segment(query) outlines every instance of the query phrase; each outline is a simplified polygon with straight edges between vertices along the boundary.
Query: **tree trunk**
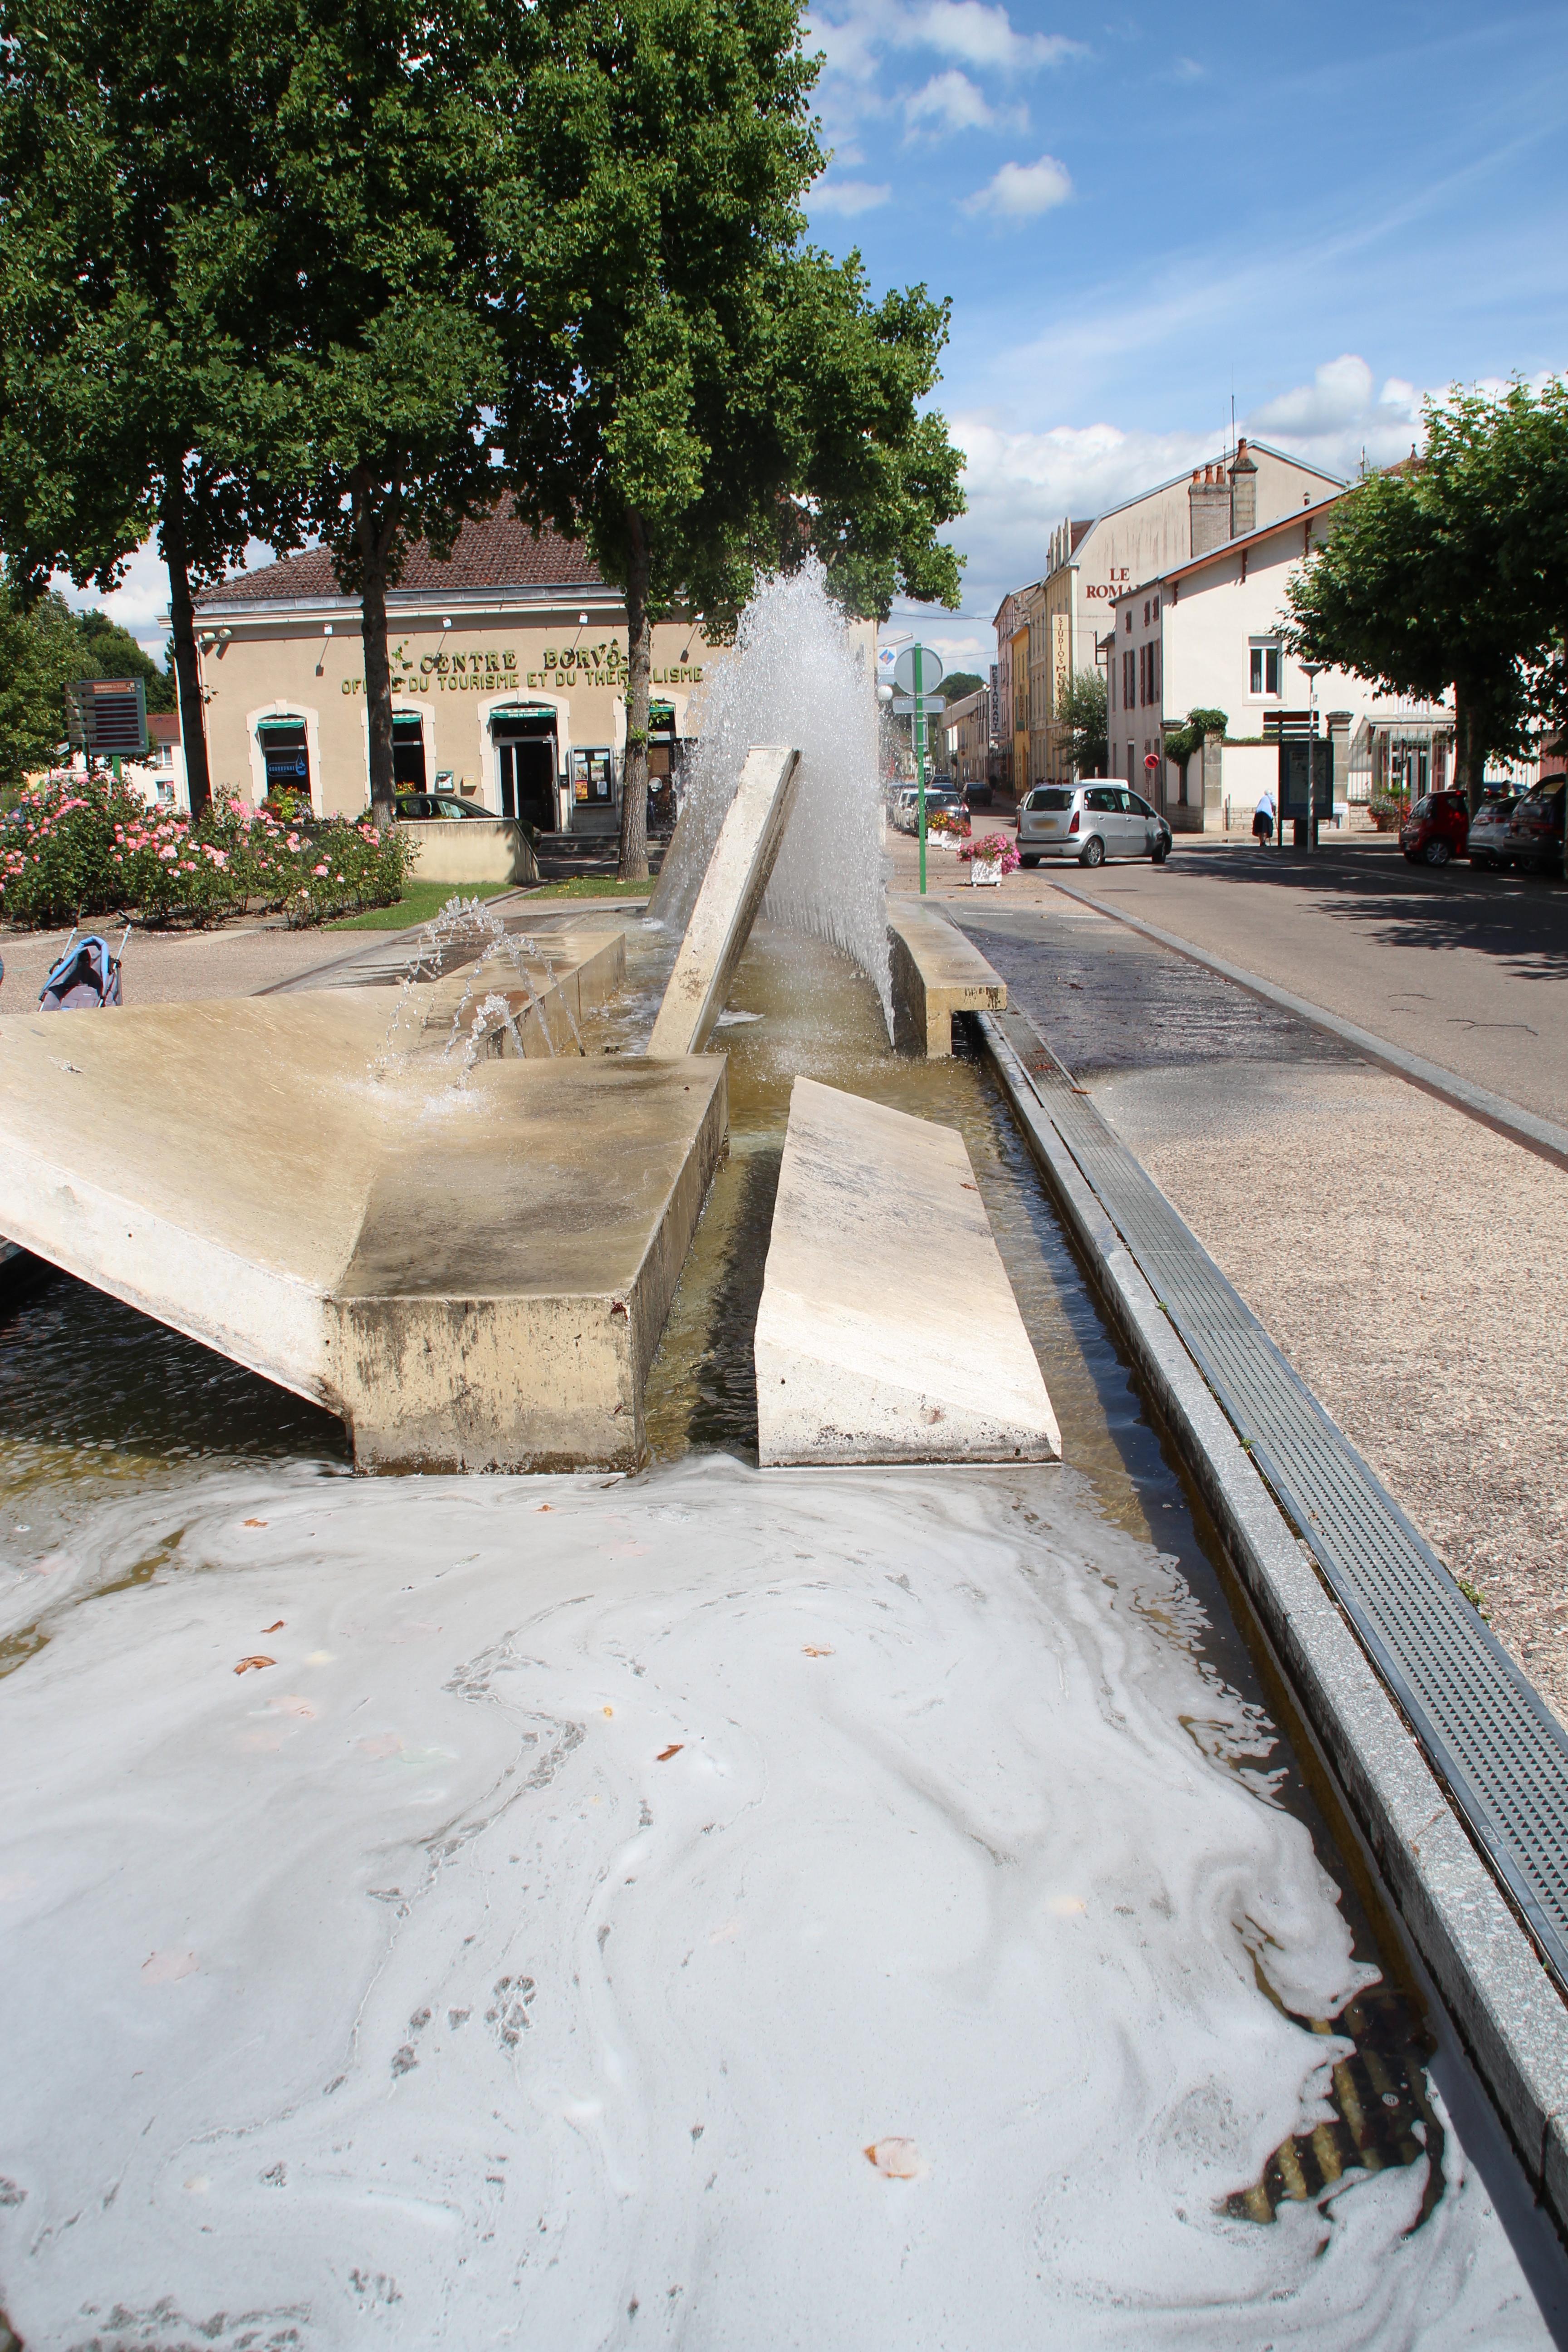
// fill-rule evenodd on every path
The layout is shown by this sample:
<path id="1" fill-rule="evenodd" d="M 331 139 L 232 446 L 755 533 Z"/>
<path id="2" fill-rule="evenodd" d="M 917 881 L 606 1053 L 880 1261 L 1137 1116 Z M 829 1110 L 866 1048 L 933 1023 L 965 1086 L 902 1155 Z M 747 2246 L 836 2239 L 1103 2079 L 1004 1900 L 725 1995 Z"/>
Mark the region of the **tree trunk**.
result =
<path id="1" fill-rule="evenodd" d="M 1456 784 L 1465 792 L 1469 813 L 1473 817 L 1483 797 L 1487 746 L 1480 739 L 1477 699 L 1472 698 L 1463 686 L 1456 681 Z"/>
<path id="2" fill-rule="evenodd" d="M 391 551 L 395 537 L 396 489 L 392 492 L 386 515 L 379 514 L 368 481 L 354 485 L 354 527 L 361 568 L 362 639 L 368 728 L 370 794 L 373 820 L 384 831 L 395 822 L 394 798 L 395 785 L 392 689 L 387 636 L 386 593 Z"/>
<path id="3" fill-rule="evenodd" d="M 199 677 L 184 499 L 184 463 L 181 456 L 165 465 L 161 506 L 161 543 L 170 582 L 170 610 L 183 752 L 185 765 L 189 804 L 193 818 L 198 818 L 210 799 L 210 779 L 205 723 L 205 708 Z"/>
<path id="4" fill-rule="evenodd" d="M 651 649 L 649 603 L 650 558 L 644 520 L 634 511 L 627 516 L 629 550 L 626 586 L 628 636 L 628 688 L 626 739 L 624 765 L 618 876 L 621 879 L 642 880 L 647 877 L 647 814 Z"/>

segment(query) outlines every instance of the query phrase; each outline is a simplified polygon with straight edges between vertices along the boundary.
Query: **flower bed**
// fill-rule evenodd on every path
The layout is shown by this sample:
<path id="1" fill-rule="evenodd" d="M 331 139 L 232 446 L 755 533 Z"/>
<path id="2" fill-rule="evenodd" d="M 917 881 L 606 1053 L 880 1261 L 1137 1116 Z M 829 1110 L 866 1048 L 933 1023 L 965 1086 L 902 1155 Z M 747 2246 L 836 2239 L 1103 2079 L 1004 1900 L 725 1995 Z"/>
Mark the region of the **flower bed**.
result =
<path id="1" fill-rule="evenodd" d="M 1369 812 L 1373 828 L 1380 833 L 1398 831 L 1408 816 L 1410 808 L 1409 800 L 1381 796 L 1373 798 L 1370 803 Z"/>
<path id="2" fill-rule="evenodd" d="M 1020 857 L 1015 842 L 1005 835 L 998 833 L 978 839 L 972 839 L 963 844 L 958 852 L 959 859 L 996 866 L 1003 876 L 1016 871 L 1020 864 Z"/>
<path id="3" fill-rule="evenodd" d="M 281 911 L 291 927 L 304 926 L 396 900 L 409 869 L 413 852 L 399 833 L 380 835 L 368 821 L 290 822 L 229 798 L 214 799 L 199 820 L 151 809 L 110 779 L 54 776 L 26 794 L 0 823 L 0 915 L 12 923 L 41 927 L 123 910 L 152 925 L 184 920 L 201 927 L 244 910 Z"/>

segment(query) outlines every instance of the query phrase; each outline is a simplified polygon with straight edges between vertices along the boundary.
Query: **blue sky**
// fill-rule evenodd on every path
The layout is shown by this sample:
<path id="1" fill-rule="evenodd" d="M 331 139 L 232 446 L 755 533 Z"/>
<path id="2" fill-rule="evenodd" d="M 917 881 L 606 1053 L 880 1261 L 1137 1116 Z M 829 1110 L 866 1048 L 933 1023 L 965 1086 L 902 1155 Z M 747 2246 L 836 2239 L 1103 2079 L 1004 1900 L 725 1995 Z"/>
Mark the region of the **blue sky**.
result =
<path id="1" fill-rule="evenodd" d="M 1039 574 L 1047 531 L 1066 513 L 1086 516 L 1222 448 L 1234 396 L 1238 426 L 1342 473 L 1405 455 L 1418 433 L 1420 396 L 1453 383 L 1558 372 L 1568 358 L 1568 10 L 1388 6 L 1183 5 L 1076 13 L 975 0 L 812 0 L 812 33 L 827 59 L 816 100 L 833 159 L 809 205 L 813 238 L 840 253 L 858 246 L 876 288 L 920 278 L 954 300 L 941 404 L 967 455 L 970 512 L 950 534 L 968 556 L 963 622 L 925 614 L 921 632 L 956 662 L 990 646 L 990 616 L 1005 589 Z"/>
<path id="2" fill-rule="evenodd" d="M 918 279 L 953 299 L 952 333 L 939 401 L 966 454 L 970 511 L 950 534 L 968 557 L 963 617 L 923 615 L 922 631 L 954 665 L 991 659 L 990 618 L 1004 591 L 1038 575 L 1049 530 L 1065 513 L 1086 516 L 1222 449 L 1234 392 L 1238 425 L 1339 472 L 1403 456 L 1418 432 L 1420 396 L 1454 383 L 1557 372 L 1568 359 L 1568 8 L 1477 11 L 1454 5 L 1173 6 L 1078 14 L 980 0 L 812 0 L 811 39 L 827 59 L 816 97 L 831 163 L 807 206 L 815 242 L 863 253 L 875 290 Z M 166 602 L 165 578 L 149 549 L 110 608 L 149 641 Z"/>

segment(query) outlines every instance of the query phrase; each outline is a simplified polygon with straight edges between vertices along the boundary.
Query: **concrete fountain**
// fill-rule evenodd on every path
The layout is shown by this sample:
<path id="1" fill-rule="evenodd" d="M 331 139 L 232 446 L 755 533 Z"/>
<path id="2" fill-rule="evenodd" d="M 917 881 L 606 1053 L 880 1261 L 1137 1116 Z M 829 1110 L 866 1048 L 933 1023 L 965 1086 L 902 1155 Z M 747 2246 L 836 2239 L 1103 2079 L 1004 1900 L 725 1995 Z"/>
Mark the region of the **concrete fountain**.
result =
<path id="1" fill-rule="evenodd" d="M 921 2352 L 1451 2352 L 1544 2346 L 1542 2270 L 1458 2054 L 1426 2014 L 1366 1874 L 1350 1866 L 1270 1709 L 1184 1498 L 982 1071 L 965 1054 L 891 1050 L 896 952 L 852 847 L 873 832 L 875 764 L 834 767 L 860 709 L 826 601 L 794 583 L 759 618 L 735 667 L 769 672 L 805 629 L 817 718 L 783 684 L 734 696 L 742 743 L 800 744 L 795 803 L 754 937 L 731 978 L 728 1055 L 645 1049 L 710 863 L 663 931 L 617 914 L 408 985 L 285 995 L 212 1014 L 9 1024 L 0 1044 L 0 1169 L 25 1149 L 35 1180 L 0 1193 L 0 1227 L 60 1181 L 53 1226 L 110 1290 L 239 1329 L 258 1296 L 311 1380 L 340 1381 L 355 1298 L 374 1303 L 393 1394 L 447 1349 L 457 1367 L 429 1424 L 506 1402 L 481 1353 L 521 1302 L 562 1301 L 560 1370 L 613 1365 L 633 1401 L 574 1461 L 651 1431 L 645 1474 L 354 1481 L 321 1432 L 245 1451 L 277 1393 L 68 1285 L 0 1343 L 1 1821 L 0 2340 L 125 2352 L 546 2345 L 897 2344 Z M 631 1129 L 648 1118 L 624 1165 L 624 1281 L 610 1282 L 604 1136 Z M 237 1071 L 253 1109 L 210 1149 L 201 1104 Z M 719 996 L 717 979 L 678 1000 L 689 1046 Z M 816 809 L 846 893 L 817 901 Z M 178 1410 L 121 1406 L 184 1367 Z M 167 1108 L 141 1112 L 117 1024 Z M 763 1391 L 779 1378 L 833 1411 L 782 1410 Z M 469 1355 L 442 1314 L 478 1295 Z M 124 1170 L 93 1097 L 131 1124 Z M 414 1300 L 400 1357 L 387 1300 Z"/>

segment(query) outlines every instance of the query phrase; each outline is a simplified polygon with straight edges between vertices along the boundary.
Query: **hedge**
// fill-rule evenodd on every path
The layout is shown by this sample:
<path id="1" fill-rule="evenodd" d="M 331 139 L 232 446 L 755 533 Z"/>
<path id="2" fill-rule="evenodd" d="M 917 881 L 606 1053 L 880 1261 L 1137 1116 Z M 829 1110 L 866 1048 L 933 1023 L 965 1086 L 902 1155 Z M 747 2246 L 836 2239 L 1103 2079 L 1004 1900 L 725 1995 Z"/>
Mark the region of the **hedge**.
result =
<path id="1" fill-rule="evenodd" d="M 0 915 L 16 925 L 48 926 L 103 914 L 129 913 L 153 926 L 183 919 L 201 927 L 242 911 L 281 911 L 291 928 L 395 901 L 411 867 L 411 845 L 395 831 L 381 835 L 368 820 L 293 821 L 227 798 L 212 800 L 199 820 L 147 808 L 138 796 L 106 777 L 55 776 L 26 793 L 0 821 Z"/>

